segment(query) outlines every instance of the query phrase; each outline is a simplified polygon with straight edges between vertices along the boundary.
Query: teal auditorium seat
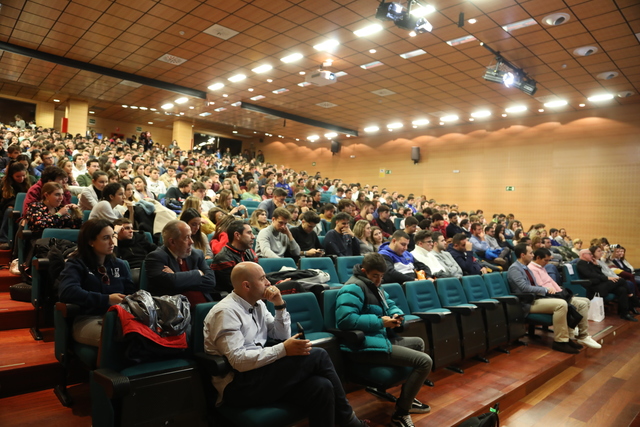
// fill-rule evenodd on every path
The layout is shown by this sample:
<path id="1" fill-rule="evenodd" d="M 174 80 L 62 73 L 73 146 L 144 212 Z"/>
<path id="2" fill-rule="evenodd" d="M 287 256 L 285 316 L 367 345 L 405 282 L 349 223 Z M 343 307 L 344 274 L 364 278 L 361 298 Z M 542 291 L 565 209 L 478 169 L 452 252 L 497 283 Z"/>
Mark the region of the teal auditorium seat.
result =
<path id="1" fill-rule="evenodd" d="M 397 399 L 385 390 L 405 380 L 411 372 L 411 368 L 358 363 L 350 362 L 349 359 L 345 359 L 345 371 L 348 380 L 357 384 L 365 385 L 367 391 L 377 396 L 393 402 Z M 335 334 L 339 341 L 344 340 L 348 340 L 355 343 L 361 342 L 365 339 L 362 331 L 342 331 L 337 328 L 336 317 L 336 303 L 339 290 L 328 290 L 323 293 L 324 297 L 324 321 L 325 329 Z"/>
<path id="2" fill-rule="evenodd" d="M 461 277 L 462 286 L 468 301 L 472 304 L 476 305 L 481 308 L 487 336 L 487 348 L 492 349 L 508 343 L 508 330 L 506 316 L 499 301 L 490 297 L 483 278 L 479 275 L 473 275 Z"/>
<path id="3" fill-rule="evenodd" d="M 434 370 L 462 361 L 462 352 L 456 317 L 450 310 L 442 308 L 440 301 L 432 281 L 428 280 L 406 282 L 405 290 L 410 312 L 414 315 L 418 316 L 424 321 L 427 328 L 429 354 L 433 360 Z"/>
<path id="4" fill-rule="evenodd" d="M 99 365 L 96 370 L 90 373 L 90 384 L 92 416 L 92 426 L 97 427 L 167 425 L 174 424 L 205 427 L 207 423 L 207 412 L 201 373 L 195 360 L 187 357 L 187 350 L 183 355 L 156 361 L 134 363 L 125 359 L 127 341 L 122 339 L 121 325 L 116 312 L 109 312 L 104 316 L 99 359 Z"/>
<path id="5" fill-rule="evenodd" d="M 256 208 L 259 206 L 260 202 L 255 201 L 251 200 L 241 200 L 240 204 L 245 206 L 248 208 Z"/>
<path id="6" fill-rule="evenodd" d="M 570 289 L 573 293 L 574 296 L 582 297 L 586 297 L 587 295 L 586 289 L 582 285 L 582 283 L 588 284 L 589 282 L 586 280 L 581 280 L 577 272 L 575 262 L 571 267 L 571 273 L 567 265 L 562 265 L 563 273 L 563 278 L 564 278 L 562 286 L 567 289 Z"/>
<path id="7" fill-rule="evenodd" d="M 546 329 L 553 324 L 551 314 L 535 313 L 529 313 L 525 318 L 525 322 L 528 326 L 528 334 L 531 338 L 535 336 L 535 325 L 541 325 L 545 329 Z M 523 294 L 512 292 L 508 279 L 508 272 L 506 271 L 501 273 L 507 290 L 509 290 L 511 294 L 516 295 L 520 299 L 531 303 L 535 300 L 536 296 L 530 293 Z"/>
<path id="8" fill-rule="evenodd" d="M 489 297 L 498 300 L 502 305 L 508 324 L 508 338 L 509 342 L 515 342 L 525 335 L 525 315 L 518 297 L 511 295 L 508 288 L 505 284 L 501 274 L 499 273 L 490 273 L 483 275 L 483 278 Z"/>
<path id="9" fill-rule="evenodd" d="M 332 286 L 336 285 L 340 286 L 342 284 L 339 279 L 333 262 L 330 258 L 326 257 L 302 257 L 300 260 L 300 270 L 313 269 L 318 269 L 324 271 L 330 275 L 330 281 L 326 285 Z"/>
<path id="10" fill-rule="evenodd" d="M 243 427 L 280 427 L 290 425 L 305 418 L 305 414 L 298 408 L 285 402 L 271 405 L 258 406 L 251 408 L 239 408 L 230 406 L 226 404 L 216 407 L 216 393 L 210 381 L 210 376 L 223 376 L 230 372 L 231 367 L 225 357 L 208 355 L 204 351 L 204 337 L 203 333 L 204 319 L 216 302 L 197 305 L 192 313 L 193 319 L 191 331 L 191 345 L 196 358 L 203 369 L 206 403 L 209 410 L 213 413 L 213 417 L 223 418 L 217 425 Z"/>
<path id="11" fill-rule="evenodd" d="M 283 266 L 290 267 L 296 269 L 296 264 L 292 258 L 259 258 L 258 262 L 262 267 L 266 274 L 279 271 Z"/>
<path id="12" fill-rule="evenodd" d="M 23 213 L 23 206 L 26 193 L 17 193 L 16 198 L 14 204 L 13 210 L 9 219 L 8 228 L 8 232 L 7 236 L 9 241 L 9 248 L 12 249 L 16 236 L 15 236 L 17 229 L 17 224 Z"/>
<path id="13" fill-rule="evenodd" d="M 75 204 L 77 205 L 78 203 L 78 197 L 76 196 L 71 196 L 70 203 Z"/>
<path id="14" fill-rule="evenodd" d="M 362 263 L 364 256 L 352 256 L 350 257 L 338 257 L 336 264 L 338 276 L 341 283 L 345 283 L 352 275 L 353 269 L 354 266 Z"/>
<path id="15" fill-rule="evenodd" d="M 399 231 L 401 223 L 404 218 L 402 217 L 395 217 L 394 220 L 394 225 L 397 231 L 398 229 Z"/>
<path id="16" fill-rule="evenodd" d="M 91 210 L 84 210 L 83 213 L 83 217 L 82 221 L 83 223 L 89 220 L 90 214 L 91 214 Z"/>
<path id="17" fill-rule="evenodd" d="M 456 278 L 443 278 L 437 280 L 436 285 L 437 292 L 443 307 L 452 311 L 457 317 L 461 341 L 463 348 L 463 357 L 466 359 L 477 356 L 480 360 L 485 361 L 480 355 L 486 352 L 487 348 L 486 343 L 486 333 L 481 311 L 476 305 L 469 303 L 463 290 L 459 280 Z"/>
<path id="18" fill-rule="evenodd" d="M 34 326 L 29 330 L 35 340 L 42 340 L 42 336 L 39 329 L 40 323 L 40 319 L 43 317 L 50 319 L 57 295 L 54 295 L 53 282 L 52 284 L 48 274 L 49 264 L 49 259 L 45 258 L 37 259 L 34 257 L 32 261 L 32 277 L 31 300 L 35 310 L 34 317 L 35 315 Z M 78 243 L 79 230 L 75 229 L 56 229 L 48 228 L 43 230 L 42 238 L 50 238 L 63 239 Z M 44 312 L 44 317 L 41 312 L 41 308 Z"/>

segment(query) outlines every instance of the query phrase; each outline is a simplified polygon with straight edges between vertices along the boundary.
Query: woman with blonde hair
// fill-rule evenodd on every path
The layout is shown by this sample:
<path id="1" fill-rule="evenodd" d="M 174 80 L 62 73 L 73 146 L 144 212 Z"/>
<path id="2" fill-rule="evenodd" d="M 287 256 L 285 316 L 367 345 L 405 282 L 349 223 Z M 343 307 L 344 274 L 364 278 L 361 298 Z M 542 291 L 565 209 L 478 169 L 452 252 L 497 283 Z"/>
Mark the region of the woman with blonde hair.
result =
<path id="1" fill-rule="evenodd" d="M 355 225 L 353 231 L 355 236 L 360 242 L 360 254 L 365 255 L 368 253 L 377 252 L 374 243 L 372 236 L 371 226 L 369 222 L 365 220 L 358 220 Z"/>
<path id="2" fill-rule="evenodd" d="M 246 207 L 243 205 L 239 205 L 235 207 L 232 206 L 232 202 L 233 198 L 231 191 L 225 189 L 219 192 L 218 195 L 217 206 L 223 210 L 224 210 L 226 214 L 239 217 L 246 218 L 247 214 Z"/>
<path id="3" fill-rule="evenodd" d="M 189 209 L 194 209 L 199 212 L 202 219 L 201 227 L 201 231 L 206 235 L 215 232 L 215 227 L 206 214 L 202 212 L 202 204 L 201 200 L 197 197 L 193 196 L 189 196 L 185 201 L 182 208 L 181 215 L 185 213 Z"/>
<path id="4" fill-rule="evenodd" d="M 266 211 L 263 209 L 256 209 L 252 214 L 250 220 L 250 224 L 253 232 L 256 237 L 259 231 L 269 226 L 269 223 L 267 217 Z"/>
<path id="5" fill-rule="evenodd" d="M 199 210 L 192 208 L 184 209 L 179 219 L 188 224 L 191 230 L 191 237 L 193 241 L 193 247 L 203 251 L 205 259 L 209 259 L 213 258 L 213 253 L 211 247 L 209 246 L 207 237 L 201 227 L 203 223 L 203 219 Z"/>

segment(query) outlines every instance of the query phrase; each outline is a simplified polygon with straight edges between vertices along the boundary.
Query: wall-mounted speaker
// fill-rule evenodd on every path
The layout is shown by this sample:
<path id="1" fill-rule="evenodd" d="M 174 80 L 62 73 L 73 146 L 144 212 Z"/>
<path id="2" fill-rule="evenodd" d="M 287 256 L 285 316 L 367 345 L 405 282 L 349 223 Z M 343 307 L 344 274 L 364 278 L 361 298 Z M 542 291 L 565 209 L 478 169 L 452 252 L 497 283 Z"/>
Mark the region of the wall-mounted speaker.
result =
<path id="1" fill-rule="evenodd" d="M 414 164 L 418 163 L 420 159 L 420 147 L 418 146 L 413 146 L 411 152 L 411 160 L 415 161 L 414 162 Z"/>
<path id="2" fill-rule="evenodd" d="M 341 148 L 341 146 L 340 142 L 333 140 L 331 142 L 331 152 L 334 154 L 339 153 Z"/>

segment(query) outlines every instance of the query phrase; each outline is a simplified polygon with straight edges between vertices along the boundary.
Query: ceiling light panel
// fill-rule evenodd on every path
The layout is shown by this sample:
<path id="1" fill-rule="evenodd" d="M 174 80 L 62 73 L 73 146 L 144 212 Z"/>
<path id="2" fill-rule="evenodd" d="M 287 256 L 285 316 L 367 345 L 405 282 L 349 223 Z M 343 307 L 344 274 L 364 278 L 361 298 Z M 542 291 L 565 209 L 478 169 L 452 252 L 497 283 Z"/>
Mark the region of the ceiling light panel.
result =
<path id="1" fill-rule="evenodd" d="M 502 27 L 506 32 L 511 32 L 519 29 L 524 28 L 538 24 L 536 20 L 532 18 L 528 19 L 509 24 L 506 25 Z"/>
<path id="2" fill-rule="evenodd" d="M 281 59 L 282 62 L 287 63 L 291 63 L 299 60 L 303 58 L 303 55 L 299 53 L 293 53 L 295 54 L 291 54 L 282 58 Z"/>
<path id="3" fill-rule="evenodd" d="M 258 95 L 256 96 L 255 96 L 251 98 L 250 99 L 254 101 L 260 100 L 265 98 L 266 97 L 262 95 Z"/>
<path id="4" fill-rule="evenodd" d="M 280 94 L 286 92 L 290 91 L 289 90 L 285 88 L 282 88 L 278 89 L 271 92 L 275 94 Z"/>
<path id="5" fill-rule="evenodd" d="M 356 36 L 361 37 L 365 37 L 376 33 L 381 31 L 384 28 L 379 24 L 372 24 L 357 30 L 353 32 Z"/>
<path id="6" fill-rule="evenodd" d="M 615 97 L 611 94 L 599 94 L 601 95 L 596 95 L 588 98 L 589 101 L 592 102 L 600 102 L 610 100 L 614 98 Z"/>
<path id="7" fill-rule="evenodd" d="M 247 78 L 246 77 L 244 74 L 236 74 L 236 75 L 229 77 L 228 80 L 235 83 L 243 80 Z"/>
<path id="8" fill-rule="evenodd" d="M 463 37 L 451 40 L 446 42 L 449 46 L 456 46 L 470 42 L 477 40 L 474 36 L 469 35 Z"/>
<path id="9" fill-rule="evenodd" d="M 418 17 L 422 17 L 432 13 L 437 9 L 431 5 L 426 5 L 424 6 L 414 7 L 411 11 L 411 15 Z"/>
<path id="10" fill-rule="evenodd" d="M 328 40 L 326 41 L 321 43 L 313 46 L 315 50 L 322 51 L 328 51 L 333 49 L 339 45 L 340 43 L 336 40 Z"/>
<path id="11" fill-rule="evenodd" d="M 251 71 L 257 74 L 263 73 L 269 71 L 273 68 L 271 65 L 267 64 L 264 64 L 260 66 L 253 69 Z"/>
<path id="12" fill-rule="evenodd" d="M 428 53 L 424 50 L 422 49 L 418 49 L 413 51 L 404 53 L 399 55 L 401 57 L 404 59 L 407 59 L 425 54 Z"/>
<path id="13" fill-rule="evenodd" d="M 381 61 L 375 61 L 373 62 L 361 65 L 359 66 L 362 68 L 366 70 L 369 69 L 384 65 Z"/>
<path id="14" fill-rule="evenodd" d="M 208 89 L 213 91 L 218 90 L 224 87 L 224 84 L 222 83 L 216 83 L 209 86 L 208 85 Z"/>

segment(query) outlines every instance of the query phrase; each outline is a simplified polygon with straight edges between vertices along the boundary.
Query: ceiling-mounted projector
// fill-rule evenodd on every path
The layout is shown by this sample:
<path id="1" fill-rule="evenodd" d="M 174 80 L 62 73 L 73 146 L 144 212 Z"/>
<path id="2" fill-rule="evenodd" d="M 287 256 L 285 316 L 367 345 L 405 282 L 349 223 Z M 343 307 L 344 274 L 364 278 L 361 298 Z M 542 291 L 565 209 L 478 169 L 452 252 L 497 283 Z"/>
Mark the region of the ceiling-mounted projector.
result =
<path id="1" fill-rule="evenodd" d="M 312 84 L 319 86 L 323 86 L 335 83 L 337 82 L 337 78 L 335 74 L 329 71 L 325 70 L 317 70 L 306 75 L 305 81 Z"/>

